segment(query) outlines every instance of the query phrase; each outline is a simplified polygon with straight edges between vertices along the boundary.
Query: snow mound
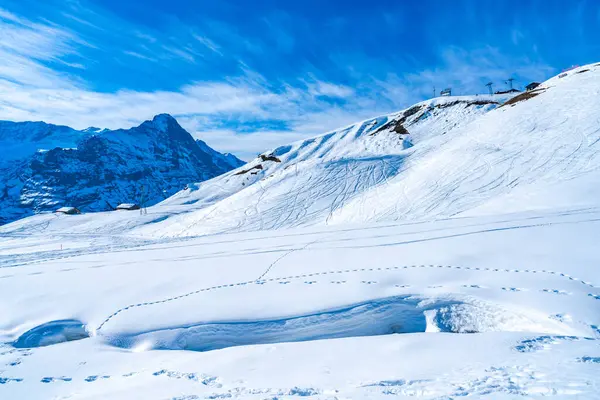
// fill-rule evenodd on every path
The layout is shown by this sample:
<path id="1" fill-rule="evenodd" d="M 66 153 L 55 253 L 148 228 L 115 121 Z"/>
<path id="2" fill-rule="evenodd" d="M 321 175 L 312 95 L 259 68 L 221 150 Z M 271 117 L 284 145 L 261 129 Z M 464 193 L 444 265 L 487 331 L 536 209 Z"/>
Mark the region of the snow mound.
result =
<path id="1" fill-rule="evenodd" d="M 106 335 L 106 341 L 115 346 L 139 351 L 143 349 L 208 351 L 237 346 L 287 342 L 297 342 L 339 338 L 425 332 L 473 333 L 499 331 L 510 332 L 520 331 L 562 333 L 566 327 L 561 324 L 542 317 L 529 316 L 509 311 L 490 303 L 468 299 L 423 299 L 416 296 L 396 296 L 364 302 L 339 309 L 316 312 L 310 314 L 286 318 L 252 321 L 213 322 L 180 327 L 169 327 L 152 331 L 121 335 Z"/>

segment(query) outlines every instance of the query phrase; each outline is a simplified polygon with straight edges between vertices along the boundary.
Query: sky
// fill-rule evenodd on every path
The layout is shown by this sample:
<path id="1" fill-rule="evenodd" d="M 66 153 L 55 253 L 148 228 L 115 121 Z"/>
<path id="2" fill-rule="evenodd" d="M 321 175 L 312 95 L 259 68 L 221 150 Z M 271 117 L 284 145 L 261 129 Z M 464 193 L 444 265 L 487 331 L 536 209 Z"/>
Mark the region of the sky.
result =
<path id="1" fill-rule="evenodd" d="M 217 150 L 231 152 L 247 160 L 272 147 L 320 134 L 367 118 L 399 110 L 433 96 L 433 91 L 451 87 L 455 95 L 486 93 L 485 83 L 493 81 L 495 90 L 507 88 L 506 79 L 513 78 L 518 89 L 532 81 L 542 81 L 570 66 L 600 61 L 600 0 L 495 0 L 346 1 L 148 0 L 0 0 L 0 120 L 40 120 L 81 129 L 91 126 L 114 129 L 134 126 L 160 113 L 170 113 L 194 136 L 202 139 Z"/>

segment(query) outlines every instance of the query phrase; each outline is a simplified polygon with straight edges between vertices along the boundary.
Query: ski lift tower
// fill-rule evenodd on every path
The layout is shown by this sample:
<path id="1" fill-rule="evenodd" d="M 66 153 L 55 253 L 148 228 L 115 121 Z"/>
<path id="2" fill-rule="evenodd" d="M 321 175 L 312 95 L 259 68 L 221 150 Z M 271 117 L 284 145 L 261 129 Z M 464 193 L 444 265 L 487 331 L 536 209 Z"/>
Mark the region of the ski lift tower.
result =
<path id="1" fill-rule="evenodd" d="M 492 95 L 493 95 L 493 86 L 492 88 L 493 82 L 489 82 L 484 86 L 487 86 L 489 90 L 489 94 Z"/>
<path id="2" fill-rule="evenodd" d="M 507 79 L 506 83 L 510 84 L 509 85 L 510 91 L 514 90 L 513 89 L 513 81 L 516 79 L 512 78 L 508 78 L 510 79 Z"/>

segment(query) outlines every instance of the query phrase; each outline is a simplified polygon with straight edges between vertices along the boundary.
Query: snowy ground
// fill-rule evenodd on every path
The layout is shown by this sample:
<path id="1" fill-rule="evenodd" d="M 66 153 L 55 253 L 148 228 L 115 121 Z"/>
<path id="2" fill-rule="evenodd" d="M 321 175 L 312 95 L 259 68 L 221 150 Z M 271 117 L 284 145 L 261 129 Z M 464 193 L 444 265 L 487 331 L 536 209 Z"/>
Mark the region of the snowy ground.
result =
<path id="1" fill-rule="evenodd" d="M 262 398 L 386 398 L 390 395 L 442 399 L 467 395 L 503 398 L 548 396 L 587 399 L 600 397 L 600 274 L 597 250 L 600 208 L 589 208 L 483 217 L 460 218 L 437 221 L 303 229 L 208 236 L 195 239 L 149 243 L 94 237 L 31 235 L 23 249 L 13 244 L 14 238 L 2 241 L 2 262 L 0 272 L 0 342 L 0 399 L 94 398 L 129 399 Z"/>
<path id="2" fill-rule="evenodd" d="M 364 121 L 338 131 L 269 151 L 237 170 L 188 188 L 146 212 L 117 212 L 66 216 L 42 214 L 0 227 L 0 399 L 196 399 L 200 398 L 285 399 L 340 399 L 406 397 L 445 399 L 467 396 L 493 399 L 546 397 L 600 400 L 600 256 L 597 239 L 600 235 L 600 107 L 600 64 L 578 68 L 544 83 L 533 97 L 500 107 L 499 97 L 433 99 L 401 112 Z"/>

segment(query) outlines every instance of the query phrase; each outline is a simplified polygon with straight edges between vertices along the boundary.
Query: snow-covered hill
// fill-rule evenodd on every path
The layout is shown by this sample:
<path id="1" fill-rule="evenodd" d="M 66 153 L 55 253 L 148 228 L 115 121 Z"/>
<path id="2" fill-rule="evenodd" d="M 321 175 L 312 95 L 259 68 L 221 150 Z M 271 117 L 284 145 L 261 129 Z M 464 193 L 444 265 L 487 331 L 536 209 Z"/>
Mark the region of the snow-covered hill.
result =
<path id="1" fill-rule="evenodd" d="M 546 81 L 538 90 L 510 98 L 476 96 L 434 99 L 394 114 L 371 119 L 328 134 L 267 151 L 247 164 L 211 180 L 194 184 L 147 210 L 149 214 L 106 212 L 73 215 L 41 214 L 0 226 L 0 399 L 266 399 L 360 399 L 421 398 L 435 400 L 461 398 L 513 399 L 517 398 L 600 399 L 600 255 L 596 241 L 600 234 L 600 154 L 600 64 L 582 67 Z"/>
<path id="2" fill-rule="evenodd" d="M 502 107 L 507 98 L 459 97 L 436 99 L 418 104 L 400 113 L 374 118 L 326 135 L 275 149 L 263 155 L 277 157 L 281 162 L 257 159 L 237 170 L 179 193 L 161 204 L 202 204 L 203 209 L 164 222 L 155 232 L 169 230 L 175 235 L 201 234 L 227 229 L 266 229 L 317 224 L 357 223 L 446 217 L 468 213 L 490 213 L 525 210 L 577 204 L 581 206 L 596 204 L 598 198 L 594 183 L 600 179 L 600 158 L 598 153 L 600 134 L 600 66 L 590 65 L 569 71 L 563 78 L 554 77 L 532 92 L 521 94 Z M 214 193 L 220 189 L 223 196 L 216 203 Z"/>
<path id="3" fill-rule="evenodd" d="M 68 219 L 67 226 L 81 233 L 123 231 L 124 227 L 133 234 L 147 236 L 192 236 L 223 232 L 277 229 L 301 226 L 440 218 L 458 215 L 471 215 L 576 205 L 587 206 L 596 204 L 600 161 L 598 157 L 600 70 L 599 65 L 588 65 L 570 71 L 564 76 L 551 78 L 534 91 L 513 97 L 491 96 L 446 97 L 429 100 L 399 112 L 370 119 L 324 135 L 267 151 L 245 165 L 208 181 L 193 184 L 150 209 L 148 216 L 83 215 Z M 31 221 L 24 221 L 4 228 L 5 232 L 18 231 L 42 224 L 49 230 L 62 231 L 64 218 L 41 216 Z"/>
<path id="4" fill-rule="evenodd" d="M 202 141 L 195 141 L 171 116 L 163 114 L 134 128 L 114 131 L 89 128 L 83 131 L 39 122 L 26 122 L 20 123 L 0 121 L 0 218 L 0 224 L 42 211 L 53 211 L 61 206 L 74 206 L 85 212 L 108 210 L 124 202 L 155 204 L 181 189 L 188 183 L 206 180 L 240 166 L 243 162 L 229 154 L 223 155 L 210 148 Z"/>

